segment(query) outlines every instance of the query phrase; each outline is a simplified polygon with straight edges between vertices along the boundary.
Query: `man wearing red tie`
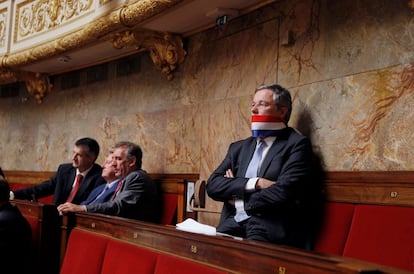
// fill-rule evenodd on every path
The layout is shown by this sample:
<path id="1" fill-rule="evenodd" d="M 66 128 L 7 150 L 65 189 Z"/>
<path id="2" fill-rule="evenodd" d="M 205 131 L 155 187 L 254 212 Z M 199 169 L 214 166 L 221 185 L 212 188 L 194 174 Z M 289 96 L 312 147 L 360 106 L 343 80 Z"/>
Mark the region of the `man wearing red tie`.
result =
<path id="1" fill-rule="evenodd" d="M 67 203 L 57 207 L 63 213 L 85 211 L 93 213 L 98 213 L 117 216 L 151 222 L 159 223 L 161 215 L 161 199 L 159 187 L 142 168 L 142 151 L 139 146 L 131 142 L 124 141 L 116 144 L 113 149 L 111 163 L 115 170 L 115 174 L 120 180 L 112 197 L 107 201 L 100 203 L 94 203 L 78 206 Z"/>
<path id="2" fill-rule="evenodd" d="M 54 194 L 53 201 L 55 205 L 59 205 L 69 201 L 74 204 L 78 204 L 87 198 L 92 189 L 93 189 L 98 185 L 105 182 L 101 175 L 102 170 L 101 166 L 95 163 L 96 160 L 99 154 L 99 145 L 96 140 L 87 137 L 76 140 L 73 150 L 72 163 L 61 164 L 53 177 L 46 181 L 32 187 L 14 191 L 10 193 L 11 197 L 15 199 L 36 200 L 39 198 L 48 196 Z"/>

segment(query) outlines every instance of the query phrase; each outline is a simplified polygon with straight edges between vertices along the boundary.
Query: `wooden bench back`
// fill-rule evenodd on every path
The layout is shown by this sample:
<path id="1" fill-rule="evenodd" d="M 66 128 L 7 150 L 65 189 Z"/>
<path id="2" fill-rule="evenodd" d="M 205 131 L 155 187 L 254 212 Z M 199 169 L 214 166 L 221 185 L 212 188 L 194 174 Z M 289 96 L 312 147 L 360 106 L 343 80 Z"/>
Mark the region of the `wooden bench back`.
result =
<path id="1" fill-rule="evenodd" d="M 325 187 L 326 191 L 326 197 L 328 201 L 362 204 L 393 205 L 400 206 L 407 206 L 414 207 L 414 171 L 332 171 L 326 173 Z"/>
<path id="2" fill-rule="evenodd" d="M 330 201 L 355 203 L 384 204 L 410 206 L 414 206 L 414 171 L 330 171 L 326 173 L 325 187 L 327 200 Z M 10 185 L 21 184 L 26 184 L 30 185 L 37 184 L 49 179 L 55 173 L 48 171 L 29 171 L 3 170 Z M 162 191 L 166 193 L 173 193 L 182 194 L 185 186 L 176 183 L 184 179 L 194 182 L 199 179 L 199 174 L 163 174 L 153 173 L 149 175 L 154 179 L 162 181 Z"/>

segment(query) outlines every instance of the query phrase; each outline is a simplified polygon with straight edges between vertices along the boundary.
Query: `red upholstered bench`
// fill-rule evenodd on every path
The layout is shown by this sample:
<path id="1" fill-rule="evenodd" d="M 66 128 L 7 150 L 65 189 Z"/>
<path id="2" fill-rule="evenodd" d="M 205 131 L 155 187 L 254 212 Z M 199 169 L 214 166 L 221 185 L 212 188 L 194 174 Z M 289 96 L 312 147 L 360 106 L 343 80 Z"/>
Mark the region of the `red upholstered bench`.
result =
<path id="1" fill-rule="evenodd" d="M 70 237 L 61 270 L 60 274 L 72 274 L 79 273 L 90 274 L 101 273 L 103 261 L 106 252 L 106 248 L 108 244 L 109 238 L 103 237 L 99 235 L 79 230 L 73 230 Z"/>
<path id="2" fill-rule="evenodd" d="M 352 222 L 344 250 L 343 255 L 368 261 L 412 271 L 414 271 L 414 207 L 385 206 L 375 205 L 361 205 L 356 205 Z"/>
<path id="3" fill-rule="evenodd" d="M 355 206 L 354 204 L 347 203 L 327 202 L 325 205 L 323 222 L 318 236 L 315 241 L 314 250 L 320 252 L 333 254 L 338 255 L 342 255 L 348 235 L 352 220 Z"/>
<path id="4" fill-rule="evenodd" d="M 410 271 L 414 271 L 414 207 L 410 207 L 383 205 L 375 205 L 327 202 L 326 205 L 325 216 L 321 231 L 315 243 L 315 251 L 349 257 L 384 265 L 398 268 Z"/>
<path id="5" fill-rule="evenodd" d="M 161 222 L 160 223 L 164 225 L 175 225 L 177 221 L 177 214 L 178 200 L 178 196 L 177 194 L 169 193 L 163 193 L 162 195 L 163 203 L 163 207 L 162 211 Z"/>
<path id="6" fill-rule="evenodd" d="M 158 253 L 151 250 L 142 248 L 129 243 L 111 239 L 108 244 L 105 256 L 103 262 L 102 274 L 125 273 L 138 273 L 147 274 L 154 273 L 154 271 L 157 259 Z"/>
<path id="7" fill-rule="evenodd" d="M 71 232 L 60 274 L 102 274 L 125 273 L 135 273 L 148 274 L 153 273 L 162 274 L 167 273 L 176 274 L 189 273 L 212 274 L 227 273 L 218 269 L 197 262 L 166 254 L 161 253 L 151 249 L 141 247 L 129 242 L 125 242 L 118 239 L 111 238 L 104 235 L 78 229 L 74 228 Z"/>

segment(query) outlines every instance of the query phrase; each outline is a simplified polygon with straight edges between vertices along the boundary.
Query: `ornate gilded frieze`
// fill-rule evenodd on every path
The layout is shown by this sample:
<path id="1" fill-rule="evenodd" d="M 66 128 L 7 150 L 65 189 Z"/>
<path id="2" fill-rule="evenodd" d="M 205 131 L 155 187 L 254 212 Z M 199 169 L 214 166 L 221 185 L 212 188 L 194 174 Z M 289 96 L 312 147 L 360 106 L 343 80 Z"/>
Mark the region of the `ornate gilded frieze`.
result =
<path id="1" fill-rule="evenodd" d="M 10 2 L 0 0 L 0 3 L 8 2 L 0 7 L 0 51 L 5 53 L 0 57 L 0 85 L 20 81 L 24 81 L 29 92 L 39 104 L 52 88 L 48 76 L 40 71 L 25 71 L 21 69 L 41 61 L 57 57 L 70 51 L 75 51 L 96 43 L 111 43 L 115 48 L 134 47 L 137 52 L 148 52 L 153 62 L 157 68 L 167 75 L 168 80 L 173 79 L 173 72 L 186 56 L 181 37 L 175 34 L 167 33 L 162 33 L 146 30 L 137 30 L 139 24 L 155 16 L 185 0 L 59 0 L 17 0 Z M 7 10 L 3 10 L 4 5 L 13 6 L 14 14 L 7 16 Z M 13 29 L 6 25 L 10 22 L 14 22 Z M 3 45 L 7 50 L 1 51 Z"/>
<path id="2" fill-rule="evenodd" d="M 5 48 L 6 46 L 7 26 L 8 16 L 8 12 L 7 8 L 5 8 L 0 10 L 0 48 Z"/>
<path id="3" fill-rule="evenodd" d="M 161 13 L 167 9 L 175 5 L 180 2 L 183 2 L 183 0 L 139 0 L 129 4 L 124 7 L 120 10 L 120 20 L 122 25 L 128 27 L 132 27 L 143 21 Z"/>
<path id="4" fill-rule="evenodd" d="M 72 0 L 68 1 L 54 0 L 38 0 L 40 1 L 29 2 L 17 5 L 16 16 L 18 33 L 14 38 L 15 42 L 19 41 L 32 35 L 47 31 L 57 26 L 59 26 L 69 21 L 74 20 L 90 11 L 92 6 L 93 0 Z"/>

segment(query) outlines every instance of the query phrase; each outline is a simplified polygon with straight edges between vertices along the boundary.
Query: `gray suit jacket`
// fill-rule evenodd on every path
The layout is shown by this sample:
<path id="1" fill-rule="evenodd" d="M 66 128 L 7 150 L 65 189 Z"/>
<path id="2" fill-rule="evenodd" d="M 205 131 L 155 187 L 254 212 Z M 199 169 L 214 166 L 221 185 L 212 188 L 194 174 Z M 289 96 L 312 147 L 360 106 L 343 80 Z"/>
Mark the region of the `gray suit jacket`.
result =
<path id="1" fill-rule="evenodd" d="M 111 199 L 107 202 L 86 205 L 87 211 L 94 213 L 100 213 L 110 215 L 158 223 L 160 221 L 161 209 L 161 202 L 159 187 L 148 175 L 144 170 L 136 170 L 127 175 L 119 184 L 122 184 L 120 190 L 114 199 Z"/>

